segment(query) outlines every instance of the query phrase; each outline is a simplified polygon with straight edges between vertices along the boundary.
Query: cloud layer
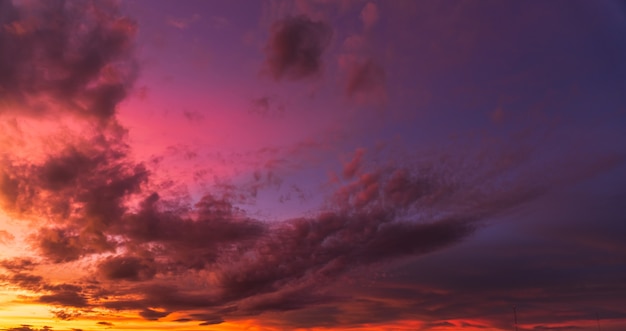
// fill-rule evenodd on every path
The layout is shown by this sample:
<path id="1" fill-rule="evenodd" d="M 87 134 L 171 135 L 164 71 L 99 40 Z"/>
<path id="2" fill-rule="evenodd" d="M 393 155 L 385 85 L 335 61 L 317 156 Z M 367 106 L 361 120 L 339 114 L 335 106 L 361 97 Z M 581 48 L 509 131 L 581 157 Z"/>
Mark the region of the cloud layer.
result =
<path id="1" fill-rule="evenodd" d="M 27 224 L 28 234 L 16 234 L 0 228 L 0 244 L 7 244 L 24 237 L 34 255 L 0 260 L 0 283 L 7 288 L 27 293 L 19 298 L 25 303 L 49 305 L 56 319 L 69 320 L 87 316 L 102 328 L 114 326 L 105 317 L 129 313 L 146 320 L 208 325 L 259 317 L 282 328 L 329 326 L 344 327 L 418 319 L 424 329 L 511 327 L 497 310 L 515 301 L 532 309 L 527 329 L 553 328 L 532 296 L 556 307 L 556 319 L 575 329 L 568 316 L 585 321 L 591 318 L 581 311 L 599 306 L 603 314 L 615 319 L 626 318 L 624 310 L 608 307 L 624 292 L 621 232 L 619 197 L 607 205 L 595 206 L 587 195 L 579 201 L 584 210 L 607 210 L 588 214 L 589 219 L 601 216 L 600 226 L 592 229 L 581 211 L 545 222 L 564 225 L 563 217 L 574 219 L 567 231 L 542 228 L 538 221 L 502 230 L 491 223 L 520 216 L 519 211 L 565 188 L 623 166 L 623 154 L 580 148 L 570 154 L 554 149 L 533 129 L 500 136 L 476 133 L 476 140 L 454 141 L 459 146 L 427 153 L 386 151 L 378 141 L 366 147 L 346 147 L 348 139 L 327 149 L 351 151 L 323 184 L 320 206 L 296 217 L 269 220 L 247 209 L 265 186 L 281 186 L 271 171 L 248 174 L 254 183 L 249 186 L 226 183 L 227 189 L 175 194 L 169 189 L 179 181 L 175 175 L 163 179 L 148 162 L 135 160 L 127 128 L 122 125 L 117 109 L 130 93 L 138 74 L 134 42 L 137 26 L 111 2 L 48 1 L 24 2 L 0 0 L 0 116 L 16 129 L 0 135 L 1 141 L 9 141 L 26 120 L 60 129 L 31 142 L 39 148 L 36 155 L 23 155 L 20 144 L 8 144 L 0 153 L 0 207 L 13 221 Z M 324 60 L 340 23 L 300 15 L 283 17 L 272 24 L 265 50 L 264 67 L 274 81 L 296 81 L 319 77 L 327 66 Z M 393 92 L 389 86 L 393 77 L 368 47 L 386 12 L 372 2 L 356 9 L 353 25 L 362 35 L 348 34 L 337 57 L 344 84 L 343 96 L 366 103 L 386 101 Z M 266 116 L 284 112 L 283 98 L 270 93 L 252 100 L 253 112 Z M 363 129 L 363 141 L 375 140 L 378 126 L 358 122 L 371 114 L 341 118 L 345 136 Z M 552 239 L 527 243 L 510 234 L 520 232 L 552 233 Z M 480 246 L 471 240 L 482 235 L 512 240 L 501 246 Z M 76 268 L 77 274 L 61 279 L 46 271 Z M 460 35 L 455 46 L 473 54 L 475 45 L 466 45 Z M 603 275 L 593 275 L 589 268 L 578 272 L 586 263 L 597 265 Z M 50 329 L 25 325 L 7 330 L 29 331 Z M 185 111 L 188 120 L 211 117 L 200 113 Z M 457 59 L 436 61 L 436 71 Z M 568 249 L 576 252 L 582 261 L 569 260 Z M 434 47 L 423 52 L 437 58 L 439 48 Z M 572 311 L 563 303 L 569 300 L 576 304 Z M 74 126 L 66 128 L 59 124 L 68 119 Z M 262 146 L 266 152 L 279 149 L 273 146 Z M 570 292 L 590 299 L 571 298 Z M 518 264 L 506 263 L 512 255 Z M 197 24 L 179 26 L 193 30 Z M 588 299 L 594 307 L 582 305 Z"/>

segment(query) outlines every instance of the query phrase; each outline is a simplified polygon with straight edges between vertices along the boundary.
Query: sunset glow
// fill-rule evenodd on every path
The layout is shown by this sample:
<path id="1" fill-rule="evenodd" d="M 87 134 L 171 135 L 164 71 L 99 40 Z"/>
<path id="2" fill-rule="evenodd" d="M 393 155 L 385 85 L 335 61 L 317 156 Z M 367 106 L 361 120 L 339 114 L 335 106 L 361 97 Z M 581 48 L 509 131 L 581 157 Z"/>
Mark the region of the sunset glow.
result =
<path id="1" fill-rule="evenodd" d="M 502 1 L 498 0 L 0 0 L 0 331 L 174 330 L 353 331 L 483 331 L 617 331 L 626 329 L 626 4 L 619 0 Z"/>

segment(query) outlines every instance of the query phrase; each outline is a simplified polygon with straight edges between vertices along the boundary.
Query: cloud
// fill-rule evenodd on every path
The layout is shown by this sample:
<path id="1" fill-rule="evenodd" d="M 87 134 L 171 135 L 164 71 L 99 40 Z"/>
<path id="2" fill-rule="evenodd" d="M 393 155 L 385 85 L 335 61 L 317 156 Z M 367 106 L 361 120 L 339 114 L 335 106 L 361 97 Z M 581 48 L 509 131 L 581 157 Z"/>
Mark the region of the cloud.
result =
<path id="1" fill-rule="evenodd" d="M 110 322 L 104 321 L 100 321 L 95 324 L 99 325 L 110 326 L 114 326 L 114 324 Z"/>
<path id="2" fill-rule="evenodd" d="M 51 310 L 52 314 L 58 319 L 66 321 L 74 319 L 82 315 L 78 312 L 72 311 L 68 309 L 57 309 L 55 310 Z"/>
<path id="3" fill-rule="evenodd" d="M 484 187 L 477 188 L 470 178 L 449 174 L 445 167 L 399 168 L 394 167 L 373 169 L 361 166 L 362 170 L 347 183 L 339 187 L 329 200 L 327 210 L 311 216 L 276 222 L 269 224 L 250 218 L 226 199 L 208 195 L 190 209 L 175 207 L 154 194 L 146 198 L 136 211 L 128 213 L 118 225 L 109 230 L 117 236 L 122 236 L 125 250 L 149 257 L 149 261 L 132 255 L 110 258 L 95 273 L 105 276 L 102 285 L 109 292 L 108 301 L 102 304 L 109 308 L 142 310 L 141 316 L 148 319 L 157 319 L 175 311 L 202 310 L 214 316 L 211 320 L 226 320 L 231 317 L 255 315 L 261 312 L 299 310 L 342 300 L 325 292 L 335 280 L 367 267 L 424 255 L 453 246 L 469 238 L 486 219 L 523 203 L 537 194 L 533 185 L 515 186 L 479 193 Z M 130 282 L 123 293 L 117 291 L 111 282 L 119 279 L 144 279 L 144 282 Z M 140 270 L 150 263 L 150 277 L 141 278 Z M 190 315 L 185 318 L 204 320 Z M 136 299 L 127 299 L 131 292 Z M 113 269 L 117 274 L 111 278 Z"/>
<path id="4" fill-rule="evenodd" d="M 193 218 L 184 211 L 178 212 L 174 209 L 170 209 L 160 201 L 160 197 L 156 193 L 149 196 L 142 202 L 140 210 L 135 214 L 128 214 L 111 232 L 127 237 L 135 245 L 148 245 L 152 243 L 159 243 L 167 248 L 173 264 L 185 268 L 204 268 L 205 264 L 214 260 L 219 252 L 217 249 L 224 244 L 244 243 L 261 235 L 266 232 L 266 226 L 261 222 L 249 219 L 238 209 L 227 200 L 209 195 L 204 196 L 195 206 Z"/>
<path id="5" fill-rule="evenodd" d="M 202 113 L 197 111 L 193 111 L 185 110 L 184 112 L 183 110 L 183 115 L 189 122 L 194 123 L 202 122 L 205 118 L 203 114 Z"/>
<path id="6" fill-rule="evenodd" d="M 543 325 L 539 325 L 532 328 L 535 330 L 573 330 L 584 329 L 584 327 L 580 326 L 572 325 L 552 326 Z"/>
<path id="7" fill-rule="evenodd" d="M 1 1 L 0 34 L 0 95 L 5 102 L 0 107 L 0 112 L 14 116 L 62 119 L 67 116 L 82 118 L 78 132 L 66 130 L 57 136 L 44 136 L 39 158 L 20 157 L 11 147 L 4 150 L 0 159 L 0 207 L 10 216 L 39 221 L 29 239 L 45 258 L 55 263 L 72 261 L 86 255 L 114 250 L 115 244 L 105 233 L 108 226 L 124 215 L 129 194 L 136 193 L 148 175 L 142 165 L 129 163 L 127 159 L 128 148 L 125 142 L 125 130 L 118 125 L 115 115 L 117 105 L 126 95 L 134 80 L 136 72 L 132 43 L 136 27 L 134 22 L 121 14 L 113 2 L 48 1 L 44 2 L 23 2 Z M 62 294 L 55 294 L 42 300 L 63 301 Z M 49 147 L 55 144 L 62 147 L 57 149 Z"/>
<path id="8" fill-rule="evenodd" d="M 205 316 L 188 318 L 209 323 L 271 311 L 282 312 L 306 309 L 343 300 L 327 292 L 336 279 L 354 274 L 363 269 L 428 254 L 461 243 L 472 235 L 489 217 L 518 206 L 539 194 L 533 181 L 520 181 L 506 186 L 496 185 L 500 173 L 482 165 L 474 169 L 460 166 L 451 161 L 401 166 L 370 166 L 363 162 L 364 149 L 359 149 L 344 167 L 344 181 L 329 197 L 326 208 L 306 217 L 267 223 L 249 216 L 233 202 L 233 196 L 206 194 L 191 206 L 183 200 L 165 198 L 141 185 L 149 179 L 142 169 L 127 161 L 125 149 L 118 146 L 119 142 L 106 140 L 99 146 L 77 144 L 30 166 L 13 166 L 20 171 L 10 172 L 19 196 L 9 206 L 23 214 L 53 210 L 52 219 L 37 230 L 33 241 L 50 263 L 62 263 L 105 252 L 116 252 L 111 256 L 98 259 L 94 269 L 87 270 L 99 283 L 95 289 L 79 284 L 50 284 L 39 276 L 18 272 L 34 263 L 29 260 L 12 260 L 2 262 L 6 269 L 17 271 L 6 281 L 39 293 L 38 302 L 81 309 L 103 306 L 110 309 L 139 311 L 145 319 L 156 320 L 173 312 L 202 311 Z M 66 201 L 77 201 L 82 207 L 74 213 L 65 212 Z M 21 197 L 30 191 L 54 193 L 45 195 L 35 194 L 23 202 Z M 126 205 L 130 195 L 136 196 L 133 208 Z M 107 196 L 105 206 L 95 198 Z M 59 222 L 53 218 L 68 215 Z"/>
<path id="9" fill-rule="evenodd" d="M 56 263 L 72 261 L 77 259 L 90 251 L 89 247 L 84 247 L 81 241 L 81 237 L 77 234 L 68 229 L 52 228 L 44 228 L 39 230 L 39 232 L 36 238 L 40 250 L 43 255 L 49 258 Z"/>
<path id="10" fill-rule="evenodd" d="M 8 328 L 5 330 L 10 331 L 48 331 L 53 330 L 52 327 L 46 326 L 39 328 L 34 327 L 31 325 L 24 324 L 19 327 Z"/>
<path id="11" fill-rule="evenodd" d="M 345 164 L 344 165 L 343 172 L 343 176 L 348 179 L 351 179 L 359 170 L 361 166 L 362 159 L 366 149 L 360 148 L 355 151 L 353 159 L 349 162 Z"/>
<path id="12" fill-rule="evenodd" d="M 12 272 L 19 272 L 32 270 L 38 264 L 32 260 L 28 258 L 15 258 L 8 260 L 8 259 L 0 261 L 0 266 Z"/>
<path id="13" fill-rule="evenodd" d="M 197 14 L 195 14 L 188 18 L 168 18 L 166 22 L 167 24 L 180 30 L 184 30 L 188 28 L 191 24 L 199 20 L 200 20 L 200 16 Z"/>
<path id="14" fill-rule="evenodd" d="M 0 10 L 3 14 L 0 19 L 0 97 L 5 101 L 0 108 L 0 113 L 18 112 L 22 115 L 40 116 L 55 111 L 68 111 L 74 115 L 106 121 L 114 116 L 117 104 L 124 98 L 136 74 L 136 66 L 132 58 L 132 41 L 136 28 L 133 21 L 121 15 L 115 6 L 106 2 L 88 2 L 70 1 L 16 2 L 5 0 L 0 2 Z"/>
<path id="15" fill-rule="evenodd" d="M 387 98 L 386 73 L 384 69 L 371 59 L 359 60 L 354 59 L 347 66 L 347 78 L 345 88 L 345 92 L 348 97 L 359 102 L 368 103 L 384 103 Z"/>
<path id="16" fill-rule="evenodd" d="M 283 115 L 285 111 L 285 106 L 283 102 L 279 100 L 276 96 L 262 96 L 264 97 L 254 98 L 251 102 L 252 106 L 249 112 L 253 114 L 256 114 L 262 117 L 269 118 L 274 118 L 279 117 Z"/>
<path id="17" fill-rule="evenodd" d="M 162 317 L 165 317 L 170 314 L 167 312 L 162 312 L 147 308 L 142 311 L 138 314 L 147 320 L 157 320 Z"/>
<path id="18" fill-rule="evenodd" d="M 69 291 L 62 291 L 53 294 L 45 295 L 39 297 L 38 302 L 63 306 L 80 307 L 86 307 L 88 306 L 86 298 L 75 292 Z"/>
<path id="19" fill-rule="evenodd" d="M 510 328 L 512 315 L 511 307 L 516 304 L 526 326 L 539 325 L 550 327 L 569 324 L 581 327 L 595 327 L 596 318 L 594 311 L 619 324 L 626 316 L 626 310 L 619 305 L 624 290 L 621 279 L 625 276 L 626 270 L 617 263 L 625 251 L 623 245 L 617 247 L 582 243 L 577 233 L 614 232 L 614 238 L 599 236 L 617 242 L 617 237 L 626 233 L 626 229 L 619 220 L 625 208 L 615 202 L 623 198 L 624 194 L 603 196 L 595 202 L 590 191 L 580 187 L 578 199 L 563 199 L 559 194 L 548 194 L 531 203 L 523 216 L 506 214 L 513 221 L 493 224 L 466 241 L 429 256 L 413 259 L 409 263 L 391 268 L 379 274 L 357 275 L 340 285 L 331 285 L 330 292 L 343 294 L 350 297 L 367 288 L 367 301 L 356 314 L 359 323 L 380 319 L 389 321 L 386 311 L 391 310 L 396 313 L 395 319 L 416 318 L 433 327 L 437 323 L 452 323 L 458 328 L 474 324 L 476 328 L 503 329 Z M 350 319 L 352 305 L 342 306 L 331 318 L 338 317 Z M 476 302 L 476 296 L 498 299 Z M 496 240 L 486 241 L 484 236 L 497 236 Z M 546 214 L 546 208 L 554 212 Z M 511 315 L 502 313 L 509 310 Z"/>
<path id="20" fill-rule="evenodd" d="M 201 326 L 212 325 L 220 324 L 224 322 L 224 320 L 223 319 L 219 317 L 216 317 L 212 319 L 204 319 L 202 323 L 198 324 Z"/>
<path id="21" fill-rule="evenodd" d="M 122 256 L 120 257 L 110 257 L 105 260 L 99 265 L 98 270 L 99 273 L 104 275 L 108 280 L 125 280 L 136 281 L 150 279 L 157 273 L 151 265 L 151 261 L 149 261 L 135 257 L 126 257 Z"/>
<path id="22" fill-rule="evenodd" d="M 126 159 L 126 147 L 115 138 L 107 139 L 99 135 L 87 141 L 77 141 L 55 154 L 50 155 L 39 164 L 23 164 L 16 161 L 5 160 L 5 166 L 0 172 L 0 203 L 7 212 L 24 217 L 42 217 L 48 219 L 50 226 L 40 228 L 37 234 L 33 237 L 44 256 L 56 262 L 63 262 L 75 260 L 84 255 L 114 250 L 115 244 L 103 234 L 107 227 L 121 218 L 126 209 L 125 203 L 128 196 L 139 191 L 140 186 L 147 180 L 147 172 L 142 165 L 129 163 Z"/>
<path id="23" fill-rule="evenodd" d="M 357 34 L 355 35 L 351 35 L 347 37 L 346 38 L 343 43 L 343 48 L 348 52 L 360 52 L 367 49 L 368 41 L 365 36 Z"/>
<path id="24" fill-rule="evenodd" d="M 38 302 L 56 305 L 82 308 L 88 306 L 87 298 L 82 294 L 83 288 L 79 286 L 70 284 L 61 284 L 53 285 L 47 284 L 41 287 L 45 291 L 47 291 L 51 293 L 39 297 Z"/>
<path id="25" fill-rule="evenodd" d="M 308 78 L 318 75 L 322 69 L 322 56 L 330 41 L 332 34 L 332 28 L 326 23 L 319 21 L 313 21 L 309 18 L 305 16 L 296 16 L 277 21 L 272 25 L 270 38 L 266 47 L 267 57 L 265 64 L 267 69 L 272 77 L 277 81 L 285 78 L 293 80 Z"/>
<path id="26" fill-rule="evenodd" d="M 55 1 L 38 4 L 42 17 L 8 1 L 0 1 L 2 29 L 0 33 L 0 73 L 0 96 L 29 107 L 28 116 L 43 115 L 48 110 L 32 106 L 43 99 L 59 104 L 67 113 L 94 120 L 84 125 L 91 134 L 68 137 L 61 148 L 47 152 L 35 161 L 4 154 L 0 175 L 0 204 L 6 213 L 33 221 L 31 244 L 41 255 L 41 260 L 15 259 L 0 262 L 7 271 L 2 282 L 37 293 L 35 301 L 80 312 L 100 307 L 138 312 L 146 320 L 157 320 L 178 311 L 183 317 L 179 321 L 195 320 L 207 325 L 263 313 L 306 314 L 304 327 L 326 323 L 312 320 L 323 312 L 330 321 L 347 324 L 365 320 L 378 322 L 410 315 L 404 311 L 428 312 L 436 320 L 431 326 L 461 325 L 445 318 L 454 312 L 476 317 L 474 299 L 486 293 L 500 300 L 503 295 L 522 300 L 524 295 L 503 294 L 511 285 L 474 277 L 487 270 L 531 290 L 534 279 L 520 276 L 530 273 L 540 280 L 554 275 L 549 262 L 533 255 L 516 271 L 490 268 L 507 265 L 504 261 L 451 260 L 444 271 L 427 258 L 465 243 L 490 219 L 519 207 L 566 180 L 576 183 L 580 167 L 542 169 L 520 175 L 513 170 L 526 160 L 514 143 L 510 153 L 481 152 L 481 161 L 472 165 L 473 157 L 463 157 L 456 163 L 445 155 L 436 161 L 386 163 L 372 166 L 363 161 L 365 149 L 358 149 L 343 167 L 343 177 L 328 196 L 324 206 L 301 217 L 267 222 L 246 213 L 241 207 L 237 196 L 208 191 L 197 199 L 171 197 L 153 182 L 145 166 L 132 160 L 123 127 L 100 125 L 102 121 L 116 122 L 115 107 L 123 98 L 134 77 L 119 72 L 118 61 L 131 63 L 133 23 L 108 6 L 100 10 L 98 3 L 57 6 Z M 275 80 L 312 78 L 323 70 L 322 58 L 333 32 L 328 24 L 300 16 L 275 22 L 267 48 L 267 69 Z M 386 98 L 386 71 L 371 59 L 354 59 L 347 63 L 346 95 L 358 101 L 378 101 Z M 396 262 L 412 260 L 406 288 L 372 288 L 370 297 L 359 296 L 351 306 L 362 311 L 349 315 L 349 305 L 342 305 L 350 296 L 351 283 L 345 282 Z M 88 262 L 87 276 L 73 283 L 54 283 L 34 271 L 41 264 L 60 264 L 74 261 Z M 564 298 L 577 282 L 553 283 L 545 297 L 552 293 Z M 372 26 L 378 18 L 376 6 L 369 2 L 361 14 L 365 26 Z M 265 96 L 252 101 L 261 113 L 271 111 L 273 98 Z M 27 69 L 26 63 L 38 63 L 49 73 L 62 72 L 58 78 Z M 518 154 L 514 164 L 491 162 L 511 153 Z M 55 26 L 46 15 L 58 17 L 68 25 Z M 88 28 L 73 37 L 78 20 Z M 63 320 L 71 316 L 60 310 L 54 315 Z M 15 68 L 4 64 L 15 58 Z M 606 276 L 622 277 L 621 271 Z M 16 59 L 23 52 L 26 60 Z"/>
<path id="27" fill-rule="evenodd" d="M 42 288 L 43 284 L 43 277 L 27 273 L 16 271 L 10 276 L 4 276 L 0 278 L 4 282 L 17 286 L 23 289 L 36 291 Z"/>
<path id="28" fill-rule="evenodd" d="M 12 234 L 4 230 L 0 230 L 0 244 L 6 244 L 12 242 L 15 238 Z"/>
<path id="29" fill-rule="evenodd" d="M 360 14 L 360 18 L 362 21 L 364 25 L 364 29 L 367 30 L 371 29 L 378 21 L 379 19 L 379 15 L 378 8 L 375 3 L 369 2 L 364 6 Z"/>

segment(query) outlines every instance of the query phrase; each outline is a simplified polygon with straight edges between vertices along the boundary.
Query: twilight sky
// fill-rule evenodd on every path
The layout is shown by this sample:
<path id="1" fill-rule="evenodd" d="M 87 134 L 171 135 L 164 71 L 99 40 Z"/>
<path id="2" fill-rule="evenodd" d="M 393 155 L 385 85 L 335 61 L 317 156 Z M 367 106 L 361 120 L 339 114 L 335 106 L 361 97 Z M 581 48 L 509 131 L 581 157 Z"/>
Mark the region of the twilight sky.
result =
<path id="1" fill-rule="evenodd" d="M 502 1 L 230 0 L 132 0 L 124 1 L 0 0 L 0 329 L 9 331 L 176 330 L 433 330 L 514 330 L 514 306 L 519 330 L 618 331 L 626 325 L 626 2 L 603 0 Z"/>

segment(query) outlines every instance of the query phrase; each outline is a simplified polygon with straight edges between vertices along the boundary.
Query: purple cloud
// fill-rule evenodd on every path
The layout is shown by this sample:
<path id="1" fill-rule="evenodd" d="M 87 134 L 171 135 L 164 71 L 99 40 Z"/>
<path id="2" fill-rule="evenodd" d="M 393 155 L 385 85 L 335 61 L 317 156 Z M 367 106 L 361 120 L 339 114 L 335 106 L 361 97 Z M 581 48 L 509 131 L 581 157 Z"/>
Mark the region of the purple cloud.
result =
<path id="1" fill-rule="evenodd" d="M 0 2 L 0 27 L 0 97 L 9 101 L 10 107 L 0 107 L 0 113 L 19 111 L 23 114 L 38 116 L 52 110 L 50 103 L 79 116 L 105 121 L 113 117 L 118 103 L 125 98 L 128 89 L 136 74 L 136 66 L 132 58 L 132 41 L 136 28 L 133 21 L 121 15 L 117 7 L 104 3 L 70 1 L 64 2 L 16 2 L 5 0 Z"/>
<path id="2" fill-rule="evenodd" d="M 345 92 L 347 96 L 358 101 L 371 103 L 372 102 L 383 102 L 387 99 L 386 82 L 386 73 L 384 69 L 371 59 L 361 61 L 355 60 L 348 64 L 348 74 L 345 88 Z"/>
<path id="3" fill-rule="evenodd" d="M 271 76 L 276 80 L 280 80 L 286 78 L 294 80 L 306 78 L 318 75 L 321 71 L 322 67 L 322 56 L 330 41 L 332 34 L 332 29 L 327 23 L 314 21 L 305 16 L 296 16 L 277 21 L 272 26 L 271 31 L 271 35 L 266 48 L 267 53 L 266 66 Z"/>

